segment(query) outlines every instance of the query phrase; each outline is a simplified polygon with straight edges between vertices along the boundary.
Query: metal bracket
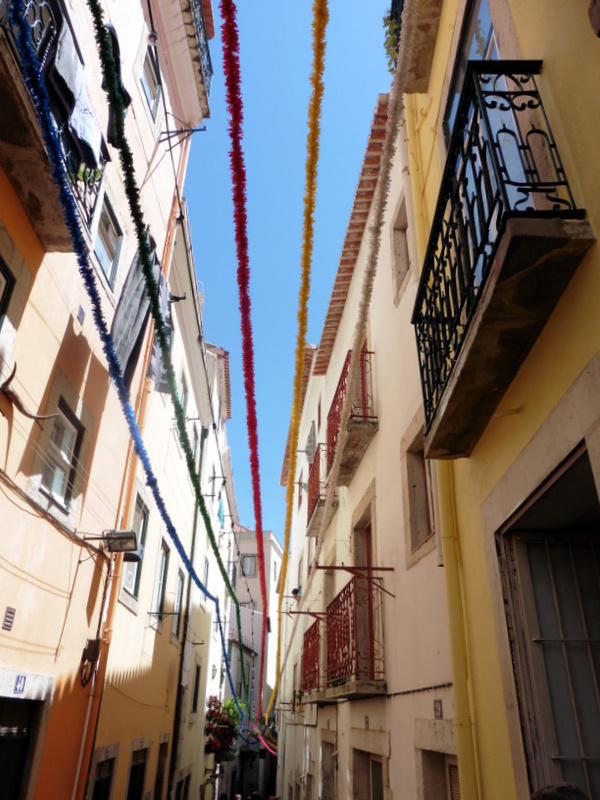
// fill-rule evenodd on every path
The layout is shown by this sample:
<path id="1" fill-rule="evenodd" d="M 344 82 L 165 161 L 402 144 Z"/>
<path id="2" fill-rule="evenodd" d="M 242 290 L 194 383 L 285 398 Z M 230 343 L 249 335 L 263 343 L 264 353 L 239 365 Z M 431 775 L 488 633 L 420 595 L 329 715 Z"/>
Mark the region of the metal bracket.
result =
<path id="1" fill-rule="evenodd" d="M 356 577 L 358 577 L 368 581 L 374 585 L 374 578 L 369 574 L 364 573 L 394 571 L 394 567 L 376 567 L 370 566 L 357 567 L 341 565 L 342 566 L 328 566 L 316 565 L 316 569 L 325 570 L 338 570 L 345 571 Z M 381 590 L 390 596 L 395 599 L 395 595 L 380 584 L 376 584 Z"/>

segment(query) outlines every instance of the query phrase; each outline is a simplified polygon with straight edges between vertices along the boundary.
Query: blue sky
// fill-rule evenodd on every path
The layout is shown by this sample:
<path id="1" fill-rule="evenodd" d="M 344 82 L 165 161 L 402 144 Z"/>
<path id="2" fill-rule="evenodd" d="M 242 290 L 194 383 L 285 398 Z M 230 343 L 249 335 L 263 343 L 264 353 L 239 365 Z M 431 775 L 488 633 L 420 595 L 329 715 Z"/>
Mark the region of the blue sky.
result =
<path id="1" fill-rule="evenodd" d="M 285 490 L 278 486 L 292 404 L 300 266 L 309 80 L 312 62 L 312 3 L 307 0 L 238 0 L 238 16 L 244 116 L 244 149 L 247 173 L 248 226 L 263 527 L 283 539 L 285 514 Z M 382 20 L 391 0 L 332 0 L 327 35 L 325 85 L 307 341 L 318 345 L 352 204 L 378 93 L 388 92 L 391 80 L 384 55 Z M 240 523 L 255 527 L 249 461 L 240 331 L 227 120 L 221 54 L 218 0 L 213 0 L 217 31 L 210 44 L 214 75 L 211 93 L 211 118 L 206 121 L 206 131 L 194 134 L 185 188 L 188 205 L 197 273 L 205 292 L 204 327 L 206 339 L 230 351 L 232 418 L 227 425 Z"/>

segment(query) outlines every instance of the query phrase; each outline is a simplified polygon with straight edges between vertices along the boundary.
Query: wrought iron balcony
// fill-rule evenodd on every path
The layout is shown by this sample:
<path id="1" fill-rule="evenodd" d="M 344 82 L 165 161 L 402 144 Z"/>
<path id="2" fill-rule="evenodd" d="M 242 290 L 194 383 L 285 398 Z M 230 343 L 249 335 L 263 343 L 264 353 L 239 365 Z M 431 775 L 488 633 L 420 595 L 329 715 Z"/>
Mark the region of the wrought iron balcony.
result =
<path id="1" fill-rule="evenodd" d="M 305 632 L 304 636 L 301 666 L 301 680 L 303 693 L 309 695 L 322 690 L 320 662 L 320 654 L 321 642 L 320 633 L 321 625 L 320 620 L 316 620 L 314 624 Z"/>
<path id="2" fill-rule="evenodd" d="M 317 536 L 320 528 L 326 500 L 327 488 L 325 480 L 327 472 L 327 447 L 323 444 L 319 444 L 317 448 L 309 474 L 308 480 L 307 499 L 307 536 Z M 337 508 L 338 500 L 336 495 L 333 501 L 333 508 Z"/>
<path id="3" fill-rule="evenodd" d="M 21 201 L 40 240 L 48 250 L 69 251 L 72 247 L 72 240 L 65 223 L 62 209 L 33 105 L 29 102 L 20 72 L 21 65 L 15 30 L 10 27 L 7 10 L 7 0 L 0 0 L 0 31 L 8 47 L 0 47 L 0 83 L 3 87 L 3 112 L 0 116 L 0 162 Z M 83 221 L 89 228 L 96 207 L 107 154 L 104 143 L 96 165 L 88 166 L 84 162 L 66 117 L 55 113 L 55 121 L 68 178 Z M 59 109 L 52 99 L 52 92 L 48 81 L 61 29 L 69 24 L 58 0 L 29 0 L 26 5 L 26 16 L 34 49 L 51 95 L 51 105 L 54 113 Z"/>
<path id="4" fill-rule="evenodd" d="M 348 486 L 352 479 L 369 444 L 377 431 L 378 423 L 375 411 L 372 387 L 372 365 L 373 353 L 363 349 L 360 356 L 359 372 L 353 399 L 351 412 L 346 431 L 340 432 L 341 415 L 348 390 L 348 379 L 351 352 L 348 352 L 337 388 L 328 414 L 327 425 L 327 472 L 331 470 L 337 446 L 341 447 L 343 452 L 337 483 L 341 486 Z"/>
<path id="5" fill-rule="evenodd" d="M 326 696 L 329 700 L 334 697 L 358 698 L 386 693 L 381 615 L 382 597 L 382 578 L 354 577 L 328 606 L 326 614 L 327 640 L 327 655 Z"/>
<path id="6" fill-rule="evenodd" d="M 469 455 L 526 355 L 530 351 L 576 268 L 594 240 L 584 210 L 576 207 L 534 76 L 541 71 L 541 62 L 470 62 L 458 108 L 413 316 L 416 334 L 426 421 L 425 456 L 439 458 Z"/>
<path id="7" fill-rule="evenodd" d="M 197 41 L 201 64 L 202 71 L 207 98 L 209 98 L 210 94 L 213 72 L 205 21 L 202 5 L 202 0 L 192 0 L 192 10 Z"/>

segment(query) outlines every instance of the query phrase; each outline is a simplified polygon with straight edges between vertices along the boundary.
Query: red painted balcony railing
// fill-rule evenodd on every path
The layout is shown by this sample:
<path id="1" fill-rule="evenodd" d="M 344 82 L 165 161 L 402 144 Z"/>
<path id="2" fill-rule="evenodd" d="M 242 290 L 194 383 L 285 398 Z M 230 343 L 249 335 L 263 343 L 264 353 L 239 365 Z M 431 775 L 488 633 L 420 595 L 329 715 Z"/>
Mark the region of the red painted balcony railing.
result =
<path id="1" fill-rule="evenodd" d="M 380 629 L 381 585 L 381 578 L 371 578 L 354 577 L 327 607 L 327 687 L 338 686 L 353 680 L 371 681 L 384 679 L 384 656 L 382 638 Z"/>
<path id="2" fill-rule="evenodd" d="M 370 421 L 376 420 L 372 390 L 372 383 L 371 378 L 373 353 L 363 348 L 360 355 L 359 371 L 349 420 Z M 341 416 L 347 393 L 351 351 L 347 355 L 338 385 L 328 414 L 327 427 L 327 469 L 330 471 L 334 458 L 339 435 Z"/>
<path id="3" fill-rule="evenodd" d="M 301 679 L 303 692 L 309 693 L 321 689 L 320 674 L 320 620 L 317 620 L 305 633 L 303 647 L 301 667 Z"/>

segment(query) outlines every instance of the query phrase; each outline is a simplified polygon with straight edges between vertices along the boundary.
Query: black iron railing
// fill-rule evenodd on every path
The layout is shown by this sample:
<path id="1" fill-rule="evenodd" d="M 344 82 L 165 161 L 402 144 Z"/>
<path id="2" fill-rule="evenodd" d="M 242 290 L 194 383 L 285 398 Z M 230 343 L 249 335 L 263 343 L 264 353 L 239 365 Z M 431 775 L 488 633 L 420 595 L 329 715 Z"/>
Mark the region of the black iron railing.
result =
<path id="1" fill-rule="evenodd" d="M 211 84 L 213 75 L 213 71 L 209 48 L 203 9 L 201 0 L 192 0 L 192 8 L 196 32 L 196 36 L 201 60 L 202 70 L 207 97 L 210 97 Z"/>
<path id="2" fill-rule="evenodd" d="M 583 218 L 586 212 L 576 207 L 535 80 L 542 62 L 508 61 L 482 61 L 469 63 L 456 116 L 412 321 L 415 326 L 425 410 L 426 428 L 430 427 L 464 340 L 491 266 L 497 246 L 509 218 L 517 216 Z"/>
<path id="3" fill-rule="evenodd" d="M 90 228 L 99 195 L 101 182 L 107 158 L 107 152 L 104 144 L 97 167 L 89 167 L 80 158 L 76 144 L 70 131 L 68 121 L 61 120 L 55 115 L 56 128 L 61 147 L 69 183 L 85 225 Z M 25 0 L 25 16 L 29 25 L 31 38 L 40 66 L 42 74 L 46 75 L 54 57 L 61 26 L 69 24 L 58 0 Z M 19 52 L 16 41 L 16 31 L 10 27 L 7 10 L 7 0 L 0 0 L 0 25 L 17 63 L 21 64 Z"/>

